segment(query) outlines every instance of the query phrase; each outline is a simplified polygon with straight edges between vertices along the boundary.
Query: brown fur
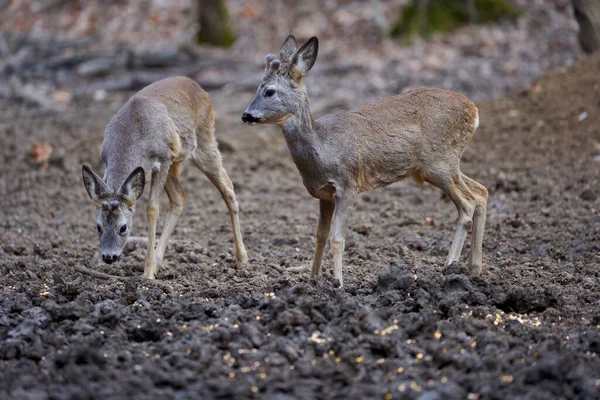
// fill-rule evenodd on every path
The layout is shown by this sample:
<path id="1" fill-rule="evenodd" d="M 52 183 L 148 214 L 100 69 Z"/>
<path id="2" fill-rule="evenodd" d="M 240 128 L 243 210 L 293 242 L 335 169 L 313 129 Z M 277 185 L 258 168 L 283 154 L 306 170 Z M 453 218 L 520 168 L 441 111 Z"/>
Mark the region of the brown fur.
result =
<path id="1" fill-rule="evenodd" d="M 247 259 L 238 220 L 238 206 L 233 187 L 223 167 L 214 132 L 214 110 L 208 94 L 193 80 L 183 77 L 172 77 L 151 84 L 134 95 L 115 115 L 106 128 L 101 154 L 106 164 L 105 179 L 109 197 L 118 197 L 117 189 L 136 167 L 143 167 L 146 180 L 150 185 L 148 206 L 146 214 L 148 219 L 148 246 L 144 276 L 153 279 L 163 259 L 168 240 L 173 231 L 187 195 L 179 182 L 182 163 L 189 158 L 207 176 L 220 192 L 229 210 L 234 231 L 237 263 L 242 265 Z M 170 208 L 159 243 L 155 248 L 156 225 L 159 215 L 158 199 L 164 187 L 170 202 Z M 133 202 L 135 198 L 127 199 L 126 205 L 133 213 Z"/>
<path id="2" fill-rule="evenodd" d="M 254 98 L 242 117 L 248 123 L 275 123 L 281 127 L 293 159 L 310 194 L 321 201 L 321 215 L 317 232 L 317 243 L 312 268 L 312 275 L 319 274 L 324 244 L 323 237 L 328 237 L 331 229 L 331 242 L 334 255 L 334 276 L 342 282 L 342 256 L 344 245 L 344 231 L 356 195 L 410 177 L 419 182 L 428 182 L 444 191 L 456 205 L 459 215 L 456 233 L 446 263 L 458 261 L 467 230 L 474 219 L 475 224 L 470 264 L 473 273 L 479 273 L 482 263 L 482 243 L 487 197 L 487 189 L 460 172 L 460 159 L 478 124 L 478 111 L 473 102 L 458 93 L 434 88 L 417 89 L 350 111 L 343 111 L 313 120 L 310 112 L 303 78 L 315 62 L 318 51 L 318 39 L 312 38 L 299 49 L 294 38 L 289 36 L 281 53 L 286 55 L 277 71 L 267 70 Z M 275 94 L 268 96 L 267 91 Z"/>

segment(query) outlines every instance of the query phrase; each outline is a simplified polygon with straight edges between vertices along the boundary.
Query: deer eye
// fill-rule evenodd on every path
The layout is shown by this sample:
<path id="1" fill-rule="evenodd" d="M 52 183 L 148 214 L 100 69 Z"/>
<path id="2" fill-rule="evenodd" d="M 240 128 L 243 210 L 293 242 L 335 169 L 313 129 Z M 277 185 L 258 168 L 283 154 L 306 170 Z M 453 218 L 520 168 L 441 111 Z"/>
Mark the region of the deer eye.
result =
<path id="1" fill-rule="evenodd" d="M 98 225 L 97 223 L 97 228 L 96 226 L 98 234 L 102 234 L 102 228 L 99 223 Z"/>
<path id="2" fill-rule="evenodd" d="M 127 230 L 127 226 L 126 225 L 122 225 L 120 229 L 120 234 L 125 234 Z"/>
<path id="3" fill-rule="evenodd" d="M 265 92 L 265 96 L 267 97 L 271 97 L 275 94 L 275 90 L 271 89 L 269 89 Z"/>

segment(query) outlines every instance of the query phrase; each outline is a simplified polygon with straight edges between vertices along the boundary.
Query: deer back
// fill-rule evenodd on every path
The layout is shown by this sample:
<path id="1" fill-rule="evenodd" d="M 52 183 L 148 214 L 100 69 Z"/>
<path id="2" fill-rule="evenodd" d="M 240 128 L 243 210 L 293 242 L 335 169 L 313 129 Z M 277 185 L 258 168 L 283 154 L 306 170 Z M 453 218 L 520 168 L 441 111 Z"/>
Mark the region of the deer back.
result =
<path id="1" fill-rule="evenodd" d="M 108 186 L 119 185 L 134 168 L 141 166 L 146 171 L 147 179 L 154 163 L 169 160 L 180 163 L 197 148 L 196 129 L 206 115 L 212 115 L 212 106 L 206 92 L 196 83 L 190 79 L 182 77 L 172 77 L 153 83 L 137 93 L 124 104 L 110 121 L 105 132 L 101 155 L 107 166 L 105 177 Z"/>
<path id="2" fill-rule="evenodd" d="M 457 93 L 439 89 L 424 88 L 388 98 L 374 104 L 361 107 L 351 111 L 344 111 L 322 117 L 316 121 L 317 130 L 327 149 L 325 157 L 332 163 L 339 167 L 340 175 L 339 179 L 345 182 L 352 182 L 356 190 L 360 192 L 389 184 L 411 175 L 421 181 L 420 172 L 425 169 L 430 168 L 432 163 L 444 161 L 453 164 L 458 162 L 466 145 L 470 139 L 477 123 L 477 109 L 469 99 Z"/>

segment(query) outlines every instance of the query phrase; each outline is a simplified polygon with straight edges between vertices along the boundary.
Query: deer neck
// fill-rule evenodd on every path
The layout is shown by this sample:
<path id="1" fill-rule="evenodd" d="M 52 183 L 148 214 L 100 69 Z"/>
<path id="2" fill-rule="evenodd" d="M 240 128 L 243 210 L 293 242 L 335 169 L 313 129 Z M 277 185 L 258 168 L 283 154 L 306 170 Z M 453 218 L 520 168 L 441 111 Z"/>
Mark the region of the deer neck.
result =
<path id="1" fill-rule="evenodd" d="M 115 191 L 119 189 L 119 188 L 131 173 L 139 166 L 146 167 L 139 162 L 129 160 L 127 157 L 117 157 L 119 156 L 106 159 L 106 167 L 104 179 L 108 186 Z"/>
<path id="2" fill-rule="evenodd" d="M 315 164 L 319 162 L 319 152 L 321 144 L 320 138 L 317 132 L 315 123 L 310 112 L 308 99 L 299 106 L 297 112 L 287 117 L 287 118 L 279 124 L 293 159 L 301 173 L 308 168 L 314 168 Z"/>

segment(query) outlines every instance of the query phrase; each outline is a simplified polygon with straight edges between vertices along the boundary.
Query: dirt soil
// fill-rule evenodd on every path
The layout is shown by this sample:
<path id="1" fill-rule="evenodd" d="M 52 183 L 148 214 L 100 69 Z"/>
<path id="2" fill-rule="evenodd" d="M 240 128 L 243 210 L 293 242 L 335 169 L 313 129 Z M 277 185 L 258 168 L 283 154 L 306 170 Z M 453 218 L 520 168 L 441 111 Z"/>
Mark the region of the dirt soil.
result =
<path id="1" fill-rule="evenodd" d="M 0 202 L 0 289 L 0 397 L 7 399 L 130 399 L 155 398 L 390 399 L 591 399 L 600 397 L 600 130 L 600 54 L 549 74 L 516 99 L 479 103 L 482 124 L 463 157 L 462 171 L 489 187 L 488 220 L 484 242 L 485 266 L 480 278 L 469 277 L 463 262 L 447 267 L 442 266 L 454 231 L 456 212 L 452 203 L 433 187 L 404 182 L 360 196 L 347 235 L 343 289 L 335 288 L 329 254 L 323 277 L 311 281 L 306 273 L 290 273 L 284 268 L 309 263 L 313 251 L 318 205 L 307 193 L 279 132 L 269 127 L 246 127 L 238 119 L 253 94 L 244 93 L 232 100 L 228 93 L 212 92 L 218 115 L 217 126 L 225 163 L 240 199 L 242 228 L 250 259 L 246 268 L 236 270 L 232 253 L 232 234 L 225 207 L 214 187 L 190 165 L 184 173 L 188 200 L 167 252 L 167 262 L 155 282 L 102 280 L 78 273 L 74 268 L 80 266 L 122 276 L 141 276 L 145 249 L 134 249 L 117 264 L 101 264 L 93 210 L 81 183 L 80 165 L 85 162 L 102 171 L 99 152 L 104 127 L 124 97 L 105 107 L 81 101 L 69 112 L 52 116 L 23 117 L 16 107 L 0 110 Z M 30 159 L 31 145 L 48 141 L 54 150 L 45 169 Z M 145 234 L 144 201 L 135 217 L 134 234 Z M 236 112 L 218 112 L 227 101 Z"/>

